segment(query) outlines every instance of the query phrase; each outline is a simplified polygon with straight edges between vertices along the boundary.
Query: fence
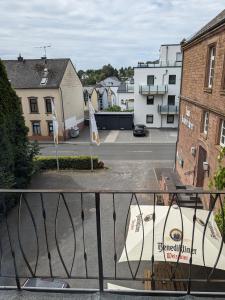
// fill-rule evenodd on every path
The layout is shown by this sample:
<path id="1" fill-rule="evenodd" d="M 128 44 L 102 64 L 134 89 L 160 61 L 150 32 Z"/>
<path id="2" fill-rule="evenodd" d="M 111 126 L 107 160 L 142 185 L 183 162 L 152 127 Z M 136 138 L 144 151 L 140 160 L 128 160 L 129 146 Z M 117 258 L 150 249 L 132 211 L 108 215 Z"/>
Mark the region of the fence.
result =
<path id="1" fill-rule="evenodd" d="M 218 233 L 218 229 L 214 222 L 214 208 L 218 202 L 221 208 L 225 193 L 210 192 L 177 191 L 173 192 L 151 191 L 96 191 L 26 190 L 0 190 L 0 201 L 17 201 L 16 206 L 7 211 L 5 204 L 1 206 L 0 249 L 0 281 L 1 289 L 11 286 L 16 289 L 24 289 L 24 282 L 32 278 L 43 278 L 47 280 L 62 280 L 68 282 L 71 288 L 66 291 L 108 291 L 121 285 L 128 288 L 127 292 L 136 294 L 157 292 L 189 294 L 198 293 L 225 294 L 225 263 L 223 234 Z M 189 195 L 195 204 L 193 208 L 183 207 L 179 199 L 182 194 Z M 207 197 L 211 203 L 209 211 L 204 211 L 197 208 L 200 197 Z M 166 195 L 171 199 L 170 206 L 160 206 L 157 201 Z M 202 254 L 201 263 L 196 265 L 194 256 L 201 248 Z M 137 234 L 138 240 L 134 241 L 134 248 L 129 234 Z M 187 229 L 187 221 L 186 212 L 192 216 Z M 222 225 L 221 229 L 225 228 L 223 210 L 221 214 Z M 172 221 L 174 229 L 166 235 Z M 172 220 L 175 209 L 179 218 Z M 159 220 L 165 209 L 165 214 L 160 225 Z M 200 243 L 199 250 L 196 250 L 196 243 Z M 213 263 L 209 264 L 206 259 L 212 259 Z M 216 242 L 207 241 L 208 237 Z M 205 216 L 204 220 L 200 218 L 201 214 Z M 163 259 L 159 259 L 159 254 L 163 255 Z M 206 248 L 209 243 L 213 248 Z M 168 250 L 173 252 L 168 257 Z M 199 233 L 202 239 L 198 242 Z M 209 253 L 207 249 L 215 249 Z M 187 240 L 187 233 L 191 237 Z M 183 258 L 189 261 L 184 263 Z"/>

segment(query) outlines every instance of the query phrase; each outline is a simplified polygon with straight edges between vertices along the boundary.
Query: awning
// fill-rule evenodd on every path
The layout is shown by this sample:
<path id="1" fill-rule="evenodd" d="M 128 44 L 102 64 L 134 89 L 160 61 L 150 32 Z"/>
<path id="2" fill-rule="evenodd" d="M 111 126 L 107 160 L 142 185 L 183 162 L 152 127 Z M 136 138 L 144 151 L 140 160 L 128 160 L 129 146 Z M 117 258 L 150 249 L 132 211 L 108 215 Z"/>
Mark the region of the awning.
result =
<path id="1" fill-rule="evenodd" d="M 196 210 L 196 218 L 193 243 L 193 249 L 192 246 L 193 223 L 194 209 L 175 206 L 171 207 L 166 221 L 169 206 L 155 206 L 154 242 L 153 239 L 153 218 L 154 206 L 144 205 L 138 206 L 133 204 L 130 208 L 130 221 L 126 241 L 126 248 L 124 248 L 121 256 L 119 262 L 130 261 L 137 261 L 141 260 L 148 261 L 152 259 L 153 242 L 154 244 L 154 261 L 177 262 L 180 252 L 179 262 L 189 264 L 189 260 L 192 252 L 192 264 L 200 266 L 204 266 L 204 259 L 206 267 L 214 267 L 222 244 L 222 250 L 216 268 L 225 270 L 225 249 L 220 232 L 215 222 L 213 212 L 210 216 L 207 225 L 205 224 L 210 211 L 199 209 Z M 164 223 L 166 222 L 165 228 L 164 241 L 163 240 Z M 183 219 L 183 228 L 182 226 Z M 206 229 L 204 234 L 205 227 Z"/>

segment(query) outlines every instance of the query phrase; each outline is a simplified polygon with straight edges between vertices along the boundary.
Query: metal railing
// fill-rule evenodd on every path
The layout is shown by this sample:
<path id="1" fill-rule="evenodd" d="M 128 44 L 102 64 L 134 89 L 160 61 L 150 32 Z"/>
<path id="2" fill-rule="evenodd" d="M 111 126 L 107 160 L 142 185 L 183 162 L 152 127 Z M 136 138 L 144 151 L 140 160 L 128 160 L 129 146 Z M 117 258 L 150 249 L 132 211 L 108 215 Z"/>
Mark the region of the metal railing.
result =
<path id="1" fill-rule="evenodd" d="M 152 95 L 163 94 L 167 93 L 168 89 L 168 86 L 166 85 L 143 85 L 139 86 L 139 93 L 145 95 Z"/>
<path id="2" fill-rule="evenodd" d="M 117 92 L 120 93 L 134 93 L 134 84 L 123 84 L 123 85 L 119 87 Z"/>
<path id="3" fill-rule="evenodd" d="M 173 192 L 153 191 L 108 191 L 48 190 L 0 190 L 1 208 L 0 249 L 0 289 L 10 286 L 16 289 L 28 289 L 24 286 L 24 281 L 31 278 L 60 279 L 66 280 L 72 287 L 67 292 L 86 291 L 109 291 L 108 283 L 122 284 L 131 289 L 127 293 L 156 293 L 168 294 L 172 293 L 187 294 L 225 294 L 225 257 L 224 261 L 224 270 L 218 270 L 217 267 L 224 252 L 224 243 L 222 237 L 219 248 L 209 254 L 214 257 L 213 264 L 209 267 L 206 261 L 205 243 L 208 229 L 213 237 L 216 231 L 212 221 L 215 208 L 222 208 L 225 192 L 209 192 L 181 190 L 177 190 Z M 166 234 L 170 216 L 176 207 L 180 221 L 173 219 L 175 231 L 174 242 L 177 246 L 170 251 L 177 251 L 176 259 L 172 262 L 167 259 L 166 255 L 168 238 Z M 129 242 L 129 232 L 132 226 L 140 231 L 140 239 L 136 250 L 138 259 L 132 258 Z M 202 238 L 199 242 L 202 249 L 203 262 L 201 266 L 196 267 L 193 262 L 193 256 L 196 252 L 195 238 L 201 224 Z M 188 229 L 190 233 L 188 263 L 181 263 L 184 253 L 185 233 Z M 163 261 L 158 260 L 156 253 L 157 245 L 157 230 L 162 230 L 160 248 L 164 255 Z M 167 210 L 164 221 L 159 227 L 157 211 L 160 207 Z M 185 209 L 192 213 L 191 226 L 185 229 Z M 202 199 L 210 205 L 210 210 L 199 209 L 199 203 Z M 8 212 L 5 204 L 16 200 L 16 206 Z M 146 222 L 151 222 L 151 234 L 144 233 Z M 135 217 L 135 226 L 132 219 L 132 212 L 134 208 L 138 213 Z M 199 217 L 199 213 L 204 213 L 207 217 L 203 222 Z M 222 228 L 225 229 L 223 210 L 221 211 Z M 125 255 L 126 259 L 120 262 L 121 252 Z M 149 247 L 149 258 L 146 259 L 146 247 Z M 144 210 L 151 208 L 151 213 L 145 215 Z"/>
<path id="4" fill-rule="evenodd" d="M 182 65 L 182 61 L 167 61 L 169 62 L 163 61 L 158 61 L 156 62 L 138 62 L 137 68 L 153 68 L 170 67 L 181 67 Z"/>
<path id="5" fill-rule="evenodd" d="M 158 105 L 158 112 L 162 114 L 179 114 L 179 105 Z"/>

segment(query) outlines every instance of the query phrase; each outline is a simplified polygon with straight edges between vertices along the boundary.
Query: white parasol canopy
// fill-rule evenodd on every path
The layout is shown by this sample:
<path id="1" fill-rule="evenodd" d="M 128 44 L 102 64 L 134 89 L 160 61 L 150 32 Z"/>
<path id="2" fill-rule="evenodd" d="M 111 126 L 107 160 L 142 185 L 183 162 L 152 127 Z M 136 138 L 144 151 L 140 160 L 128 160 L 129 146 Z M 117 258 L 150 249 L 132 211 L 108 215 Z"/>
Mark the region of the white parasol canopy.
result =
<path id="1" fill-rule="evenodd" d="M 180 251 L 179 262 L 189 264 L 191 253 L 192 238 L 194 209 L 181 207 L 174 205 L 170 209 L 165 228 L 164 241 L 163 245 L 163 234 L 164 226 L 169 208 L 169 206 L 155 206 L 154 242 L 154 261 L 177 262 Z M 119 262 L 128 261 L 135 261 L 144 260 L 148 261 L 152 259 L 153 235 L 153 218 L 154 206 L 146 205 L 132 205 L 130 208 L 131 216 L 126 241 L 126 250 L 124 246 Z M 225 247 L 219 230 L 215 222 L 213 213 L 211 214 L 206 227 L 205 237 L 204 230 L 209 211 L 200 209 L 196 209 L 196 218 L 194 234 L 194 241 L 192 251 L 192 264 L 200 266 L 204 266 L 203 253 L 204 251 L 205 266 L 210 267 L 214 267 L 222 242 L 222 250 L 216 268 L 225 270 Z M 183 231 L 182 226 L 181 216 L 183 220 Z M 203 241 L 204 236 L 204 245 Z"/>

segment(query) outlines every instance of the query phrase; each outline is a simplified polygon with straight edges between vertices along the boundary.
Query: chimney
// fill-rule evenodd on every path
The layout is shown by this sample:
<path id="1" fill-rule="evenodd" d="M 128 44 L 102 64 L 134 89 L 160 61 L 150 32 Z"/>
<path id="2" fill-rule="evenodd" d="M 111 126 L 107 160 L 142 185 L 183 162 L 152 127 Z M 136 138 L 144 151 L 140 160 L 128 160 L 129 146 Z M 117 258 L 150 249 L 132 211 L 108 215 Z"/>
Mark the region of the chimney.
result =
<path id="1" fill-rule="evenodd" d="M 20 53 L 17 59 L 18 59 L 18 61 L 22 62 L 23 60 L 23 58 Z"/>

